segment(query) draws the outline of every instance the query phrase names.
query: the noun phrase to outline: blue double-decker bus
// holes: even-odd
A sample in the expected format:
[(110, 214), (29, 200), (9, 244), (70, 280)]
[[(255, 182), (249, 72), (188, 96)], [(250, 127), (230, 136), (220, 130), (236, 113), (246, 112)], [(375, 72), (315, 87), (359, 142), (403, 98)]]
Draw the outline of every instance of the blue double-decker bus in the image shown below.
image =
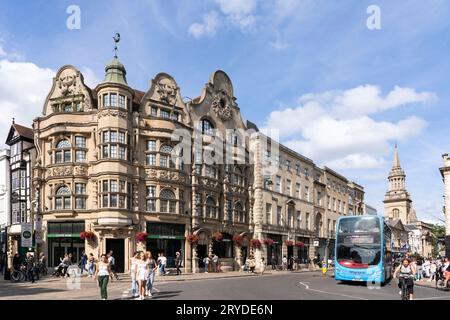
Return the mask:
[(335, 280), (344, 281), (379, 282), (384, 283), (391, 277), (393, 270), (391, 251), (391, 232), (381, 216), (352, 216), (340, 217), (337, 222), (335, 249), (335, 261), (334, 274)]

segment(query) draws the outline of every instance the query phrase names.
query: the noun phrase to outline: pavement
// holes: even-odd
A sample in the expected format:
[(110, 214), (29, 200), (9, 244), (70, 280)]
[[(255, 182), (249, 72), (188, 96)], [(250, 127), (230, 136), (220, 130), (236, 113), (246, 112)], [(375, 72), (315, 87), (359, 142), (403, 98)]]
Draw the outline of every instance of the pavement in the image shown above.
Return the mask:
[[(240, 272), (214, 273), (208, 273), (159, 276), (155, 277), (153, 300), (253, 300), (400, 300), (399, 291), (396, 280), (390, 282), (383, 286), (368, 286), (364, 283), (355, 283), (349, 284), (335, 281), (331, 273), (324, 277), (320, 271), (270, 271), (263, 275), (251, 274)], [(9, 281), (0, 280), (0, 300), (73, 300), (98, 300), (100, 292), (97, 283), (90, 278), (46, 278), (35, 283), (13, 283)], [(132, 300), (130, 291), (131, 281), (128, 275), (119, 275), (120, 280), (110, 282), (108, 290), (109, 300)], [(438, 290), (424, 282), (417, 284), (414, 288), (416, 300), (450, 300), (450, 292)]]

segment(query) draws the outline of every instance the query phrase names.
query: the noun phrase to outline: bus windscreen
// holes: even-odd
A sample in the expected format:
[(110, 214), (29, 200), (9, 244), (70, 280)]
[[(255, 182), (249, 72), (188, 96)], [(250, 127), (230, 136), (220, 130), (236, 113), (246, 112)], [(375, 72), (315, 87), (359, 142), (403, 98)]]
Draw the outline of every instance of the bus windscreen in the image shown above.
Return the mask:
[(336, 259), (339, 264), (348, 268), (369, 268), (367, 267), (378, 265), (381, 259), (381, 248), (380, 244), (381, 240), (380, 221), (377, 217), (354, 217), (343, 219), (339, 222), (336, 249)]

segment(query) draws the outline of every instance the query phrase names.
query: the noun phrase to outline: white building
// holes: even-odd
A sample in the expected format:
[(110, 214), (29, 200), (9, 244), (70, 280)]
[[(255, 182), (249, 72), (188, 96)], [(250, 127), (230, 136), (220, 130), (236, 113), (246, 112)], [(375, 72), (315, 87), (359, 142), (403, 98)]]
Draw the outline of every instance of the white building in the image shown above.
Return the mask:
[(377, 215), (377, 209), (367, 204), (365, 204), (364, 207), (364, 214), (369, 215)]
[(0, 150), (0, 251), (5, 252), (6, 250), (5, 245), (6, 241), (5, 236), (5, 229), (9, 222), (10, 218), (10, 190), (9, 185), (10, 173), (9, 158), (10, 154), (9, 150)]

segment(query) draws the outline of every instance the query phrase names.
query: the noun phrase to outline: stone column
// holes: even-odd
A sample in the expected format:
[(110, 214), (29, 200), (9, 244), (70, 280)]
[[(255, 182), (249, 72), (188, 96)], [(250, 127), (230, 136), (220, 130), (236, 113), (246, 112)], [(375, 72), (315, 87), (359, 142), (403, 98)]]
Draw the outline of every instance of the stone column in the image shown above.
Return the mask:
[(197, 244), (192, 244), (192, 256), (191, 260), (192, 272), (195, 273), (199, 273), (198, 257), (197, 248)]
[[(253, 153), (254, 159), (254, 187), (253, 185), (254, 204), (252, 210), (254, 226), (253, 238), (258, 239), (263, 243), (262, 225), (263, 227), (263, 183), (262, 168), (261, 139), (261, 135), (259, 134), (251, 138), (250, 143), (250, 148)], [(254, 256), (256, 260), (256, 268), (260, 270), (260, 263), (262, 255), (261, 248), (254, 248), (253, 250)]]
[(441, 174), (443, 178), (444, 186), (444, 203), (445, 225), (445, 240), (446, 256), (449, 257), (450, 255), (450, 157), (446, 154), (442, 154), (444, 165), (440, 170)]

